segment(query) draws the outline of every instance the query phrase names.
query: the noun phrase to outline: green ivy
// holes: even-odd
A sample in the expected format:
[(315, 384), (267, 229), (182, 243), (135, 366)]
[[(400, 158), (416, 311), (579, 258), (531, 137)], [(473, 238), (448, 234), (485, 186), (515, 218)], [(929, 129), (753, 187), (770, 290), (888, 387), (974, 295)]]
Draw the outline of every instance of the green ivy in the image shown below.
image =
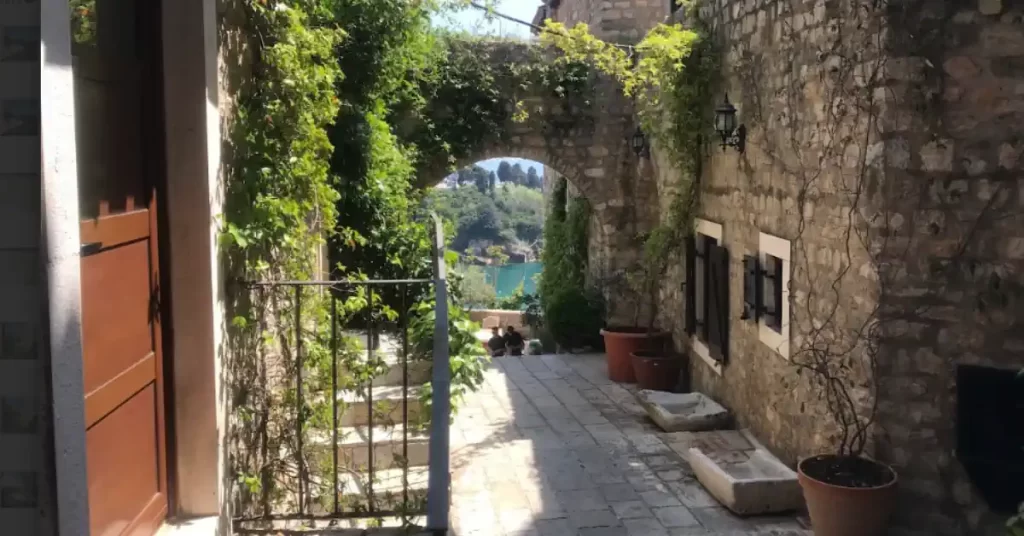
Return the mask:
[[(710, 124), (708, 113), (719, 71), (718, 56), (700, 21), (693, 17), (697, 28), (686, 28), (678, 24), (658, 24), (634, 47), (626, 47), (604, 42), (591, 34), (586, 24), (579, 24), (572, 28), (547, 20), (541, 41), (564, 51), (563, 62), (588, 62), (600, 71), (620, 82), (624, 95), (635, 99), (639, 122), (657, 150), (665, 154), (680, 177), (678, 183), (673, 185), (667, 217), (644, 239), (644, 254), (637, 268), (628, 277), (638, 294), (644, 296), (651, 309), (648, 315), (649, 329), (653, 329), (657, 314), (657, 290), (674, 252), (681, 251), (693, 228), (693, 221), (698, 209), (703, 140)], [(696, 4), (687, 6), (691, 13), (697, 13)]]
[(545, 241), (542, 257), (544, 267), (538, 284), (543, 327), (558, 344), (569, 350), (586, 346), (599, 347), (598, 331), (602, 327), (603, 309), (596, 293), (589, 290), (586, 284), (586, 275), (588, 263), (588, 229), (591, 213), (589, 202), (584, 197), (567, 198), (567, 181), (560, 177), (553, 187), (552, 204), (545, 225), (544, 237)]
[(262, 44), (253, 66), (252, 79), (239, 91), (237, 111), (233, 131), (233, 170), (228, 177), (221, 246), (239, 263), (235, 275), (250, 279), (282, 278), (303, 279), (314, 276), (315, 254), (326, 236), (333, 232), (337, 219), (335, 203), (339, 197), (330, 172), (329, 160), (332, 150), (325, 129), (333, 120), (340, 104), (333, 88), (343, 75), (333, 55), (345, 35), (341, 30), (328, 26), (315, 26), (300, 5), (266, 0), (250, 0), (247, 4), (251, 29)]
[[(451, 381), (450, 390), (452, 418), (456, 413), (466, 394), (478, 389), (483, 382), (483, 373), (489, 363), (490, 359), (481, 342), (476, 336), (480, 329), (480, 325), (470, 319), (467, 313), (453, 302), (449, 302), (448, 313), (449, 352)], [(412, 321), (410, 325), (410, 340), (412, 356), (417, 359), (428, 360), (432, 359), (436, 313), (433, 301), (425, 301), (415, 307)], [(420, 394), (422, 404), (421, 419), (423, 425), (429, 424), (431, 415), (432, 383), (427, 383)]]

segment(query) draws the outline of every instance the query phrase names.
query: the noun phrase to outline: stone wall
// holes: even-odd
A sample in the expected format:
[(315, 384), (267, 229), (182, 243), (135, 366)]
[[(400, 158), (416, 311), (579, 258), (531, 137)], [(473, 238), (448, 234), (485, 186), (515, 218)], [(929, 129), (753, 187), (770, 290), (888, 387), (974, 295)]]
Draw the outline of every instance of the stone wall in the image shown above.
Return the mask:
[(0, 532), (12, 534), (54, 534), (57, 513), (51, 484), (54, 480), (53, 443), (48, 431), (52, 428), (48, 351), (46, 343), (45, 310), (46, 283), (42, 261), (44, 254), (41, 238), (40, 100), (41, 42), (39, 2), (0, 2), (0, 384)]
[[(460, 167), (491, 158), (508, 157), (524, 158), (540, 162), (564, 176), (578, 194), (587, 198), (593, 210), (590, 257), (593, 281), (607, 280), (610, 274), (620, 274), (638, 258), (640, 244), (635, 237), (649, 230), (654, 219), (647, 216), (657, 194), (652, 178), (640, 175), (636, 167), (637, 158), (630, 149), (629, 139), (633, 132), (633, 114), (630, 102), (624, 98), (617, 83), (602, 76), (594, 75), (587, 98), (593, 105), (584, 109), (567, 109), (566, 100), (538, 87), (522, 91), (521, 80), (509, 79), (509, 94), (518, 94), (529, 115), (523, 122), (509, 121), (504, 130), (505, 135), (488, 141), (478, 150), (458, 160), (455, 166)], [(535, 44), (504, 43), (481, 43), (480, 56), (487, 57), (496, 66), (519, 62), (537, 61)], [(446, 173), (443, 167), (427, 169), (423, 180), (437, 183)], [(615, 318), (627, 314), (614, 307), (611, 314)]]
[(560, 5), (552, 18), (569, 26), (582, 22), (588, 24), (595, 35), (606, 40), (633, 43), (638, 42), (644, 35), (646, 30), (665, 20), (669, 13), (669, 0), (561, 0)]
[[(730, 329), (728, 362), (719, 371), (690, 351), (693, 388), (714, 396), (786, 462), (834, 449), (840, 428), (801, 365), (820, 359), (847, 367), (855, 408), (866, 415), (877, 401), (877, 424), (865, 452), (893, 465), (902, 476), (895, 532), (910, 534), (997, 534), (1003, 517), (990, 513), (955, 458), (956, 366), (978, 363), (1008, 369), (1024, 367), (1020, 321), (1024, 291), (1024, 143), (1019, 126), (1024, 118), (1024, 10), (1009, 0), (916, 1), (896, 3), (820, 0), (710, 0), (702, 4), (701, 17), (710, 23), (723, 60), (721, 96), (728, 93), (748, 131), (746, 152), (709, 146), (702, 181), (701, 218), (719, 226), (730, 255)], [(607, 154), (623, 166), (606, 172), (620, 179), (618, 189), (595, 204), (623, 204), (617, 220), (598, 221), (592, 261), (616, 265), (603, 273), (611, 275), (638, 260), (637, 235), (665, 216), (678, 176), (656, 146), (650, 161), (636, 159), (623, 143), (605, 139), (620, 148)], [(743, 296), (742, 258), (762, 250), (762, 232), (789, 243), (788, 352), (766, 342), (759, 325), (740, 319)], [(668, 13), (668, 3), (657, 0), (563, 0), (554, 18), (564, 23), (587, 22), (599, 38), (633, 42)], [(683, 258), (677, 254), (661, 289), (659, 323), (672, 332), (679, 349), (691, 348), (684, 329)], [(621, 112), (629, 110), (610, 92), (604, 95)], [(628, 135), (632, 125), (624, 122), (617, 135)], [(586, 142), (604, 155), (601, 141)]]
[(884, 335), (879, 374), (879, 456), (900, 471), (902, 493), (896, 521), (912, 535), (1002, 534), (1006, 515), (991, 514), (956, 458), (956, 366), (974, 364), (1010, 369), (1024, 368), (1024, 202), (1024, 41), (1024, 5), (1004, 0), (950, 2), (919, 0), (889, 11), (888, 18), (890, 58), (887, 65), (889, 110), (885, 120), (887, 190), (880, 211), (901, 222), (889, 246), (877, 245), (893, 268), (882, 272), (882, 307)]
[[(795, 364), (822, 357), (822, 343), (835, 350), (828, 360), (852, 367), (852, 395), (863, 414), (877, 400), (879, 417), (866, 452), (894, 466), (902, 477), (895, 532), (902, 534), (997, 534), (1004, 517), (990, 513), (955, 458), (956, 365), (981, 364), (1010, 369), (1024, 367), (1024, 341), (1019, 334), (1024, 258), (1024, 144), (1019, 133), (1024, 108), (1024, 13), (1004, 1), (950, 3), (924, 0), (886, 9), (874, 4), (766, 0), (707, 3), (700, 14), (711, 23), (723, 57), (722, 93), (728, 92), (749, 132), (745, 153), (711, 146), (702, 180), (701, 218), (720, 225), (730, 256), (730, 358), (720, 373), (690, 352), (693, 388), (711, 394), (787, 462), (834, 448), (838, 427), (816, 389)], [(789, 359), (762, 341), (758, 326), (739, 319), (743, 299), (742, 256), (758, 252), (760, 232), (790, 241), (791, 254)], [(683, 260), (679, 257), (662, 288), (661, 324), (672, 331), (680, 348), (690, 348), (684, 329)], [(653, 160), (663, 206), (678, 178), (656, 148)]]
[[(856, 107), (870, 106), (847, 71), (868, 66), (873, 59), (869, 41), (877, 32), (877, 21), (870, 21), (861, 32), (844, 31), (855, 25), (846, 10), (820, 2), (776, 1), (707, 3), (701, 17), (710, 23), (723, 61), (720, 100), (727, 92), (748, 132), (745, 153), (719, 148), (717, 140), (709, 145), (701, 188), (700, 218), (721, 226), (721, 241), (729, 253), (729, 353), (726, 364), (718, 370), (690, 351), (692, 387), (712, 396), (734, 411), (740, 425), (749, 428), (787, 462), (795, 463), (799, 457), (831, 449), (839, 430), (806, 374), (798, 374), (798, 364), (808, 364), (819, 356), (806, 350), (822, 342), (843, 349), (857, 385), (853, 392), (862, 407), (870, 402), (870, 391), (864, 388), (868, 368), (859, 350), (864, 343), (855, 336), (871, 318), (877, 304), (874, 278), (856, 214), (866, 205), (855, 192), (873, 174), (865, 165), (866, 149), (877, 142), (866, 113), (852, 113)], [(786, 269), (791, 273), (789, 309), (782, 326), (789, 331), (787, 352), (761, 335), (765, 328), (752, 321), (740, 321), (744, 295), (742, 258), (760, 253), (762, 233), (787, 241), (791, 257)], [(661, 320), (681, 349), (691, 347), (684, 326), (683, 260), (678, 256), (662, 289)], [(678, 177), (655, 147), (655, 162), (663, 204)], [(857, 66), (823, 62), (825, 51), (839, 52), (859, 49), (864, 56)], [(845, 106), (850, 114), (840, 119), (836, 113)]]

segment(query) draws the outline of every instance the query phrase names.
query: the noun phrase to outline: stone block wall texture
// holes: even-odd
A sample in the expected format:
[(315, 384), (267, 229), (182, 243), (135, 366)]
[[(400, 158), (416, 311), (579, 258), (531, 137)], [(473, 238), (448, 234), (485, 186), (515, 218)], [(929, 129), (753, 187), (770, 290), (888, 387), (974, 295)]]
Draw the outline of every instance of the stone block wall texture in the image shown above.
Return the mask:
[(43, 535), (54, 533), (55, 508), (53, 495), (52, 440), (49, 435), (51, 420), (49, 413), (48, 359), (44, 342), (45, 294), (41, 248), (40, 89), (40, 7), (37, 1), (0, 2), (0, 533)]
[[(869, 129), (866, 113), (852, 113), (853, 109), (864, 104), (846, 71), (868, 66), (878, 54), (869, 44), (878, 33), (877, 20), (859, 32), (846, 31), (855, 25), (847, 7), (794, 0), (752, 0), (733, 2), (705, 2), (700, 12), (720, 50), (723, 68), (719, 100), (726, 92), (739, 111), (738, 120), (747, 126), (747, 146), (742, 155), (732, 148), (721, 149), (715, 139), (708, 146), (701, 186), (700, 218), (722, 225), (722, 243), (729, 251), (729, 356), (720, 375), (696, 356), (691, 357), (692, 388), (710, 395), (731, 409), (743, 427), (748, 427), (788, 463), (794, 464), (799, 457), (830, 450), (839, 431), (806, 374), (800, 375), (794, 363), (808, 363), (813, 357), (797, 350), (821, 342), (858, 349), (860, 344), (852, 334), (863, 328), (877, 306), (875, 279), (867, 250), (849, 216), (866, 204), (856, 198), (857, 185), (872, 179), (874, 169), (863, 175), (855, 155), (877, 144), (877, 135)], [(742, 256), (759, 254), (761, 232), (789, 241), (793, 261), (789, 323), (791, 353), (789, 359), (761, 340), (757, 323), (739, 320), (744, 297)], [(684, 259), (677, 256), (661, 291), (661, 323), (673, 333), (680, 350), (689, 346), (684, 325)], [(863, 408), (870, 402), (867, 365), (855, 350), (848, 356), (856, 386), (853, 393)], [(664, 205), (679, 176), (655, 149), (655, 162)], [(835, 70), (823, 59), (822, 52), (859, 49), (863, 56), (859, 64)], [(834, 101), (841, 101), (851, 112), (847, 119), (836, 120)]]
[[(528, 113), (527, 120), (520, 122), (510, 121), (503, 130), (504, 135), (491, 138), (477, 151), (455, 162), (458, 168), (491, 158), (518, 157), (541, 162), (566, 178), (575, 192), (587, 198), (592, 208), (590, 263), (593, 280), (602, 281), (621, 273), (639, 257), (640, 243), (634, 237), (649, 230), (653, 219), (645, 216), (654, 202), (657, 191), (652, 178), (643, 178), (637, 171), (637, 158), (630, 149), (629, 140), (633, 132), (633, 113), (631, 103), (624, 98), (617, 83), (595, 73), (590, 94), (585, 96), (590, 106), (577, 106), (579, 99), (564, 99), (539, 86), (522, 91), (520, 79), (508, 78), (509, 94), (516, 94)], [(520, 62), (537, 61), (537, 49), (529, 43), (481, 43), (480, 55), (487, 58), (501, 72), (500, 66)], [(423, 183), (439, 182), (447, 173), (447, 161), (424, 171)], [(613, 318), (632, 316), (628, 313), (613, 308)]]
[(562, 0), (552, 19), (570, 26), (583, 22), (590, 26), (592, 33), (602, 39), (626, 43), (637, 43), (645, 34), (646, 30), (663, 21), (669, 14), (669, 0)]
[[(695, 357), (691, 363), (693, 388), (715, 396), (787, 462), (834, 448), (837, 427), (809, 379), (792, 365), (814, 356), (805, 350), (816, 342), (832, 342), (852, 367), (853, 396), (862, 410), (878, 402), (877, 423), (866, 452), (894, 466), (902, 477), (894, 534), (1000, 534), (1005, 516), (992, 514), (955, 459), (957, 364), (983, 364), (1011, 370), (1024, 367), (1024, 338), (1019, 330), (1024, 262), (1024, 143), (1019, 126), (1024, 118), (1024, 17), (1021, 6), (1003, 0), (879, 3), (788, 0), (705, 1), (700, 15), (710, 22), (723, 59), (722, 86), (749, 130), (746, 153), (711, 146), (703, 178), (701, 217), (723, 226), (723, 239), (730, 252), (730, 356), (721, 376)], [(792, 255), (790, 362), (760, 341), (755, 324), (739, 320), (743, 293), (741, 256), (757, 253), (760, 231), (791, 241)], [(675, 333), (677, 346), (685, 348), (681, 257), (662, 286), (661, 324)], [(678, 177), (655, 149), (654, 160), (662, 205)]]
[(879, 376), (879, 424), (878, 455), (900, 470), (902, 492), (896, 522), (911, 535), (1001, 534), (1006, 516), (991, 514), (956, 458), (957, 365), (974, 364), (1017, 370), (1024, 368), (1024, 156), (1024, 4), (1007, 0), (947, 1), (921, 0), (904, 3), (888, 10), (887, 113), (884, 118), (885, 156), (885, 186), (878, 211), (901, 223), (887, 246), (876, 244), (892, 268), (882, 271), (881, 325), (883, 330)]

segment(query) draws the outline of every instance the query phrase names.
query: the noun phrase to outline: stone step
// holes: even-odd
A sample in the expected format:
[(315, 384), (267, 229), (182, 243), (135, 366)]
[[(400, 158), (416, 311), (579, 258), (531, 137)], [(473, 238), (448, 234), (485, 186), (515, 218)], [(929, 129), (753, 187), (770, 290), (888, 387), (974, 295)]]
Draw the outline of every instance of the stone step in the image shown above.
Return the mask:
[(716, 431), (682, 432), (664, 435), (663, 440), (685, 460), (689, 463), (698, 480), (712, 496), (728, 509), (740, 515), (772, 514), (797, 510), (803, 508), (803, 495), (797, 479), (797, 474), (774, 456), (747, 430), (720, 430)]
[(709, 397), (698, 392), (676, 393), (643, 389), (637, 392), (636, 397), (652, 420), (667, 432), (713, 430), (726, 428), (730, 423), (730, 415), (728, 411)]
[[(369, 465), (370, 441), (370, 428), (365, 426), (339, 428), (338, 439), (338, 460), (339, 468), (355, 471), (366, 471)], [(374, 426), (373, 431), (373, 444), (374, 466), (377, 471), (403, 467), (403, 426), (399, 425)], [(427, 466), (429, 459), (429, 431), (421, 430), (417, 427), (410, 427), (407, 443), (407, 463), (409, 467), (418, 467)], [(330, 452), (331, 438), (329, 434), (323, 434), (310, 438), (311, 446), (323, 452), (328, 463), (332, 461), (326, 454)]]
[[(370, 514), (371, 496), (374, 512), (408, 512), (410, 516), (406, 520), (410, 526), (423, 526), (425, 522), (421, 515), (425, 513), (429, 475), (426, 467), (408, 468), (408, 496), (403, 495), (403, 469), (374, 470), (372, 487), (369, 472), (361, 471), (339, 471), (338, 494), (339, 509), (342, 513), (368, 516), (362, 519), (302, 520), (255, 521), (255, 526), (245, 528), (274, 529), (290, 533), (323, 536), (347, 536), (364, 535), (363, 530), (376, 527), (387, 528), (403, 527), (403, 518), (394, 516), (375, 518)], [(306, 505), (306, 512), (313, 516), (326, 518), (332, 513), (333, 505), (331, 490), (333, 480), (322, 480), (311, 488), (318, 499)], [(397, 532), (377, 529), (381, 532), (369, 531), (364, 534), (401, 534)], [(414, 531), (408, 534), (419, 534)]]
[[(387, 372), (373, 378), (373, 387), (400, 386), (403, 384), (403, 378), (404, 370), (398, 355), (382, 356), (388, 367)], [(410, 360), (408, 364), (408, 386), (417, 386), (422, 385), (430, 381), (432, 370), (432, 362), (428, 361)]]
[[(398, 337), (392, 334), (382, 334), (375, 352), (387, 365), (387, 372), (374, 377), (372, 384), (376, 387), (381, 386), (401, 386), (403, 382), (403, 369), (401, 357), (402, 352), (401, 341)], [(409, 378), (408, 382), (410, 386), (423, 384), (429, 382), (432, 368), (432, 361), (427, 361), (410, 359), (408, 365)], [(365, 332), (345, 331), (342, 335), (356, 339), (361, 349), (360, 360), (365, 363), (368, 337)]]
[[(373, 425), (389, 426), (402, 425), (403, 419), (402, 386), (381, 386), (372, 388), (373, 412)], [(338, 425), (344, 428), (349, 427), (366, 426), (370, 425), (369, 388), (360, 393), (355, 391), (345, 391), (338, 393)], [(409, 386), (407, 403), (408, 411), (408, 419), (410, 423), (418, 423), (423, 412), (423, 408), (419, 398), (422, 391), (422, 386)]]
[[(366, 471), (339, 471), (339, 505), (342, 511), (351, 512), (355, 511), (366, 512), (369, 508), (372, 487), (373, 504), (376, 511), (406, 511), (414, 513), (424, 512), (428, 485), (428, 471), (426, 467), (409, 467), (408, 472), (408, 502), (406, 506), (403, 490), (403, 470), (399, 468), (386, 469), (373, 472), (373, 482), (370, 486), (370, 473)], [(318, 507), (324, 509), (321, 513), (326, 514), (331, 505), (325, 504)]]

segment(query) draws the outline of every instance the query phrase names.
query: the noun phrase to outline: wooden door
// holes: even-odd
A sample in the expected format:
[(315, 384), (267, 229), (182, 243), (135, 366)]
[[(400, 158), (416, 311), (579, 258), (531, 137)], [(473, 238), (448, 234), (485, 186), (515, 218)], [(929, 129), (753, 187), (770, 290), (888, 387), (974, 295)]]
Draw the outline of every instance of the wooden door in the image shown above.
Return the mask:
[(136, 0), (71, 1), (76, 107), (76, 127), (82, 243), (82, 315), (87, 459), (91, 536), (152, 535), (164, 520), (168, 507), (160, 289), (157, 230), (161, 160), (159, 154), (161, 123), (159, 101), (158, 26), (155, 19), (159, 2)]

